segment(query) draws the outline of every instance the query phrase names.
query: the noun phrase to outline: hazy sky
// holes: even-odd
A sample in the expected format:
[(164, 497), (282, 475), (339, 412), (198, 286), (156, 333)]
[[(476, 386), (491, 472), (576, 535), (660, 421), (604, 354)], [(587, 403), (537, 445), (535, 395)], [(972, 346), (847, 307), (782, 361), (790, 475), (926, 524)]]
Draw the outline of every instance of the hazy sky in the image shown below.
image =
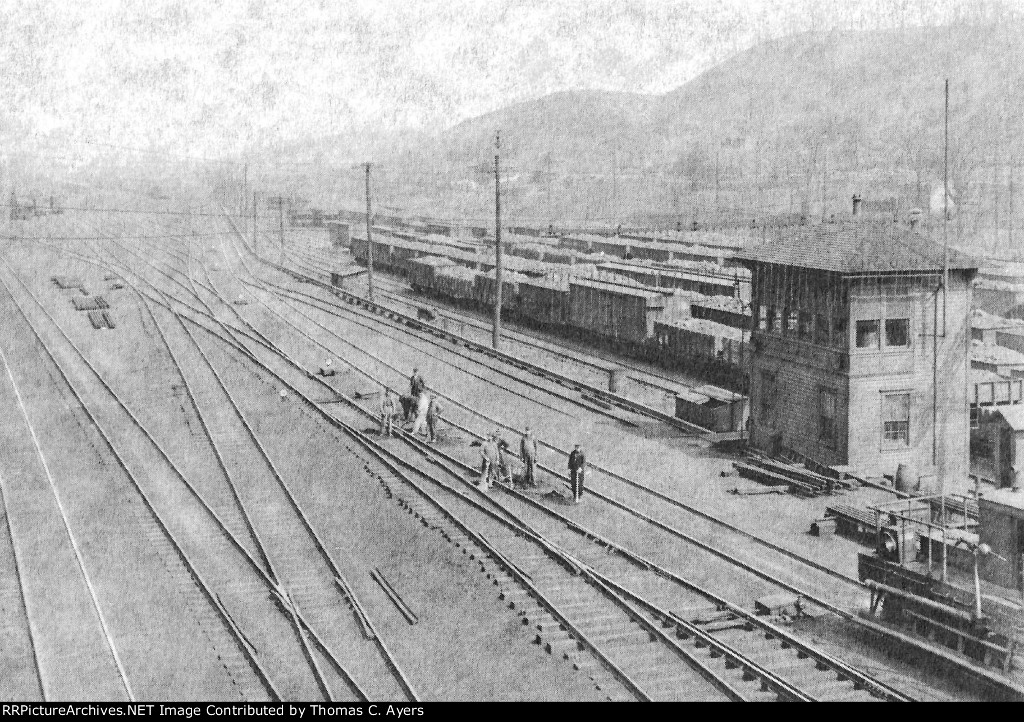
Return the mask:
[(942, 11), (930, 0), (638, 0), (325, 0), (138, 0), (66, 0), (59, 2), (0, 0), (0, 87), (4, 101), (0, 114), (0, 136), (9, 144), (59, 146), (69, 140), (121, 145), (211, 156), (235, 152), (249, 146), (321, 135), (412, 127), (431, 131), (509, 103), (572, 87), (660, 93), (675, 88), (714, 63), (764, 37), (811, 28), (885, 26), (932, 23), (946, 19), (953, 8), (978, 3), (944, 3)]

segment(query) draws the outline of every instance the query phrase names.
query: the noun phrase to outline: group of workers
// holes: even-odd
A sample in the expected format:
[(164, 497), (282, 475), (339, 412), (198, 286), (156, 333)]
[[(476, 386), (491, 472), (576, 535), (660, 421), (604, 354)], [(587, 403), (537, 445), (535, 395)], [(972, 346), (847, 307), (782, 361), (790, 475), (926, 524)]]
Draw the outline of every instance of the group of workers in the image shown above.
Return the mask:
[[(430, 393), (417, 367), (409, 378), (410, 394), (399, 398), (405, 421), (416, 411), (410, 433), (418, 436), (425, 431), (429, 443), (436, 443), (438, 427), (441, 419), (442, 406), (437, 395)], [(500, 435), (500, 431), (493, 431), (481, 445), (482, 462), (479, 488), (483, 490), (490, 489), (497, 480), (512, 485), (513, 477), (509, 460), (509, 445)], [(538, 443), (531, 428), (526, 427), (520, 441), (520, 456), (524, 465), (522, 482), (525, 486), (538, 487), (537, 476)], [(580, 445), (576, 444), (568, 459), (568, 466), (573, 502), (578, 504), (582, 497), (586, 460)], [(390, 390), (385, 387), (380, 407), (380, 433), (382, 437), (391, 437), (394, 432), (394, 420), (397, 413), (396, 401)]]
[[(437, 433), (443, 408), (438, 396), (429, 392), (423, 378), (418, 369), (414, 369), (410, 382), (410, 394), (399, 398), (403, 411), (403, 417), (406, 421), (415, 412), (413, 423), (410, 433), (414, 435), (424, 434), (429, 444), (436, 442), (438, 437)], [(380, 410), (380, 435), (388, 438), (394, 434), (394, 421), (397, 411), (396, 402), (389, 389), (384, 387)]]

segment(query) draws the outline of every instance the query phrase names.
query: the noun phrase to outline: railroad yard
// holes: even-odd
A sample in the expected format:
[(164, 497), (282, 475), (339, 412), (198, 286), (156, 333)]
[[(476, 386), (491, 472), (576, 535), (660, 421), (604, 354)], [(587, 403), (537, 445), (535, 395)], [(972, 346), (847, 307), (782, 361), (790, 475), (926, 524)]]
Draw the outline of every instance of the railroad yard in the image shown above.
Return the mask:
[[(501, 356), (486, 352), (487, 326), (473, 312), (413, 293), (399, 275), (377, 274), (373, 304), (363, 275), (333, 286), (330, 273), (355, 265), (349, 250), (336, 247), (324, 229), (257, 227), (225, 207), (207, 206), (192, 215), (66, 213), (9, 223), (0, 263), (0, 302), (7, 320), (0, 350), (2, 532), (0, 694), (3, 699), (190, 700), (773, 700), (878, 701), (1005, 699), (1020, 696), (1024, 680), (960, 658), (944, 646), (864, 616), (871, 594), (858, 577), (858, 540), (808, 532), (834, 496), (757, 493), (733, 470), (738, 454), (713, 446), (704, 430), (675, 418), (671, 399), (699, 379), (527, 328), (509, 328)], [(383, 387), (404, 395), (414, 367), (445, 406), (437, 441), (429, 444), (405, 430), (383, 438), (376, 423)], [(481, 442), (494, 431), (515, 450), (527, 424), (540, 440), (538, 487), (501, 482), (488, 492), (477, 487)], [(583, 501), (572, 505), (566, 466), (573, 445), (582, 444), (589, 464)], [(891, 501), (892, 490), (860, 485), (842, 490), (842, 503), (861, 506)], [(627, 389), (606, 393), (610, 369), (625, 369)], [(438, 314), (428, 322), (414, 317), (425, 305)]]

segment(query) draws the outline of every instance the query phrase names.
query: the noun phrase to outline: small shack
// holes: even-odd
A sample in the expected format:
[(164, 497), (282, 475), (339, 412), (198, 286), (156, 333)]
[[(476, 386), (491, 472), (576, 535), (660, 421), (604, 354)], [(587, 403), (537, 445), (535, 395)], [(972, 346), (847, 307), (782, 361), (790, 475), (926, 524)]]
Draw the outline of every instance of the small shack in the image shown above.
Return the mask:
[(1017, 473), (1024, 473), (1024, 406), (1018, 405), (997, 407), (981, 421), (979, 433), (973, 436), (972, 460), (979, 471), (984, 467), (987, 472), (984, 476), (992, 480), (1001, 488), (1007, 488), (1015, 485)]
[(742, 432), (745, 428), (747, 412), (746, 396), (711, 385), (705, 385), (692, 389), (685, 389), (678, 392), (675, 399), (675, 413), (676, 417), (718, 433), (733, 432)]

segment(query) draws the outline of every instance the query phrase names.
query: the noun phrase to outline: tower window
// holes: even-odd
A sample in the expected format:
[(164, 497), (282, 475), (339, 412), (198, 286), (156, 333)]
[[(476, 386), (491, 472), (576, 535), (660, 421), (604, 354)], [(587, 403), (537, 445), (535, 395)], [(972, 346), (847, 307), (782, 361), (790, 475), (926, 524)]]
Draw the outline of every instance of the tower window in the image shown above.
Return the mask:
[(856, 322), (856, 344), (857, 348), (878, 348), (879, 344), (879, 320), (863, 320)]
[(905, 347), (909, 346), (909, 319), (886, 319), (885, 324), (886, 347)]
[(884, 394), (882, 398), (882, 420), (883, 442), (887, 447), (900, 446), (909, 446), (910, 398), (910, 393), (896, 393), (892, 394)]

